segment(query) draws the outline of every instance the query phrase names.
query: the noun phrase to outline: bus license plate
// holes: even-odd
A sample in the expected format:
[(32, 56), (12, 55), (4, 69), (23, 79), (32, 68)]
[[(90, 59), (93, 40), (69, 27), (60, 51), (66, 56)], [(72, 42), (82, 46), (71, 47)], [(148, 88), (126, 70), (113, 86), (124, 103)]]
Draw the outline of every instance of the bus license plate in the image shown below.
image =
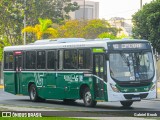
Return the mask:
[(140, 101), (140, 97), (133, 97), (132, 100), (136, 101)]

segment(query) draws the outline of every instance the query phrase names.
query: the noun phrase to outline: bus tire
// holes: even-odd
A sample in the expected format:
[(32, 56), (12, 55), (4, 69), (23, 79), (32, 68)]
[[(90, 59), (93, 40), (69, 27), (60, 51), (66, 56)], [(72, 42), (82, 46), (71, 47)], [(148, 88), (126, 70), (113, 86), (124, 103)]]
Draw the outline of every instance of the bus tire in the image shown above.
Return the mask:
[(133, 103), (133, 101), (120, 101), (121, 105), (123, 105), (123, 107), (130, 107)]
[(38, 102), (45, 101), (45, 99), (40, 98), (38, 95), (35, 84), (31, 84), (31, 86), (29, 88), (29, 92), (30, 100), (34, 102)]
[(88, 87), (86, 88), (85, 89), (83, 93), (83, 97), (84, 105), (87, 107), (94, 107), (97, 103), (98, 102), (92, 99), (92, 95), (89, 88)]

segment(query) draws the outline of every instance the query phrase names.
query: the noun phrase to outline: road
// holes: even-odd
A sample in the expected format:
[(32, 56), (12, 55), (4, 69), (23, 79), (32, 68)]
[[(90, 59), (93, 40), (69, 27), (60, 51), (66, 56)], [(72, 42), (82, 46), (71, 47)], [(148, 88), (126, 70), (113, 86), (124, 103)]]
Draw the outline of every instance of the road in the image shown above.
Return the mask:
[(4, 92), (3, 89), (0, 89), (0, 105), (16, 106), (23, 107), (32, 107), (46, 108), (52, 110), (60, 110), (77, 111), (160, 111), (160, 99), (152, 100), (142, 100), (141, 102), (137, 102), (133, 103), (132, 107), (128, 108), (123, 108), (119, 102), (98, 102), (97, 106), (94, 108), (89, 108), (84, 106), (83, 101), (79, 100), (77, 100), (75, 104), (65, 105), (62, 101), (54, 100), (48, 100), (43, 103), (38, 103), (32, 102), (30, 101), (28, 96), (19, 96), (13, 95), (9, 93)]

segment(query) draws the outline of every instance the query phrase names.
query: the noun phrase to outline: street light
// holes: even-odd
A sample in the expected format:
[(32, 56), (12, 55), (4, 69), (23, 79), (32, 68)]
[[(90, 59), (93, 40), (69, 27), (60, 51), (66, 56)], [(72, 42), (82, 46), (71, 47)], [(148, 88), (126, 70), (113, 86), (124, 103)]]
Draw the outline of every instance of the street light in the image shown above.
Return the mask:
[[(26, 0), (24, 0), (24, 19), (23, 21), (24, 25), (24, 29), (26, 26)], [(24, 32), (24, 46), (26, 43), (26, 32)]]
[(85, 20), (85, 0), (84, 0), (84, 4), (83, 15), (83, 20)]
[(142, 0), (140, 0), (140, 9), (142, 9)]

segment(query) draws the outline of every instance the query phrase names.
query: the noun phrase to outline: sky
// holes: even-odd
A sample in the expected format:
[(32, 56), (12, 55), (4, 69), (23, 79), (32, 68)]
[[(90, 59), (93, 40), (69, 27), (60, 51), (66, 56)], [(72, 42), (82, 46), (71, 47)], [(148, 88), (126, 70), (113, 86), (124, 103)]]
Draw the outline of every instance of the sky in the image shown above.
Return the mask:
[[(88, 1), (95, 1), (99, 2), (99, 18), (102, 19), (102, 18), (106, 19), (110, 19), (112, 17), (122, 17), (126, 19), (131, 19), (133, 14), (139, 10), (140, 8), (140, 0), (85, 0)], [(147, 3), (149, 3), (153, 0), (142, 0), (143, 5)]]

